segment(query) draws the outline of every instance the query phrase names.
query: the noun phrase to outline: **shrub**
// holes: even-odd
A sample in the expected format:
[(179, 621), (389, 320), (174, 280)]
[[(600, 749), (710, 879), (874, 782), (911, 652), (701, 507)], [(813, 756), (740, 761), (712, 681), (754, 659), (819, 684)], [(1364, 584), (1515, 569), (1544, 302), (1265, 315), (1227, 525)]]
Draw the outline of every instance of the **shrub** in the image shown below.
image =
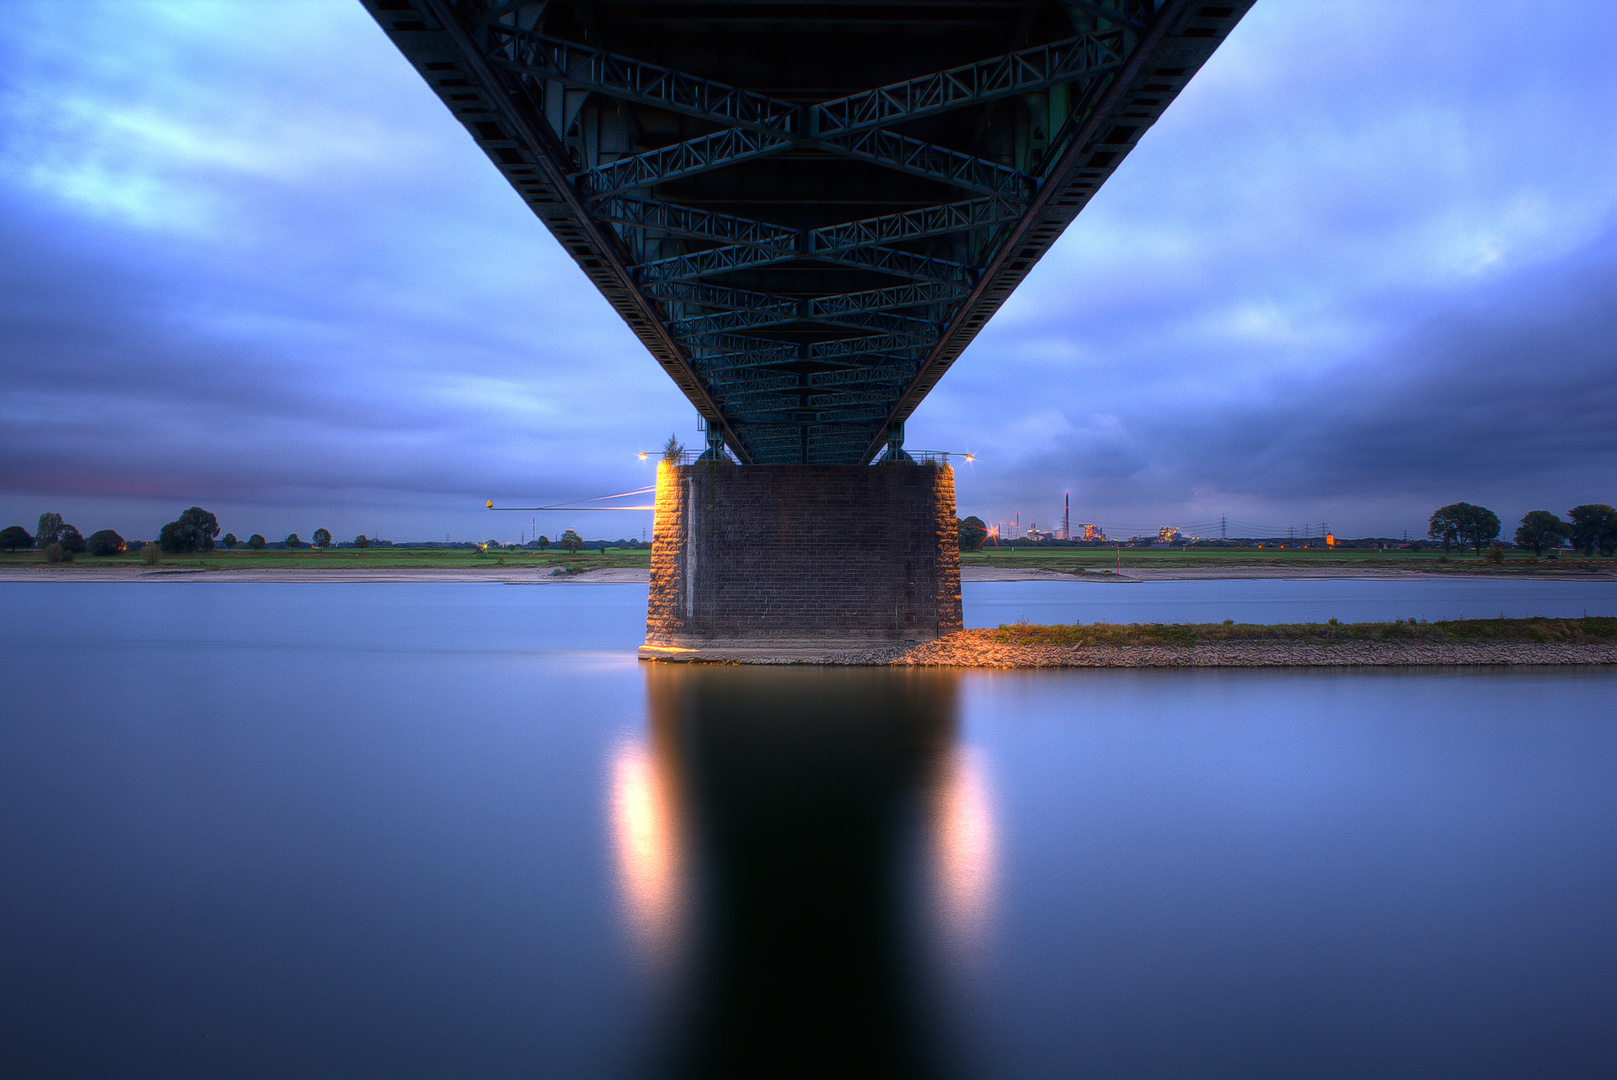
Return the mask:
[(45, 547), (44, 554), (47, 561), (51, 563), (60, 563), (66, 561), (71, 561), (71, 555), (67, 553), (60, 542), (52, 542)]
[(0, 531), (0, 547), (10, 551), (31, 548), (34, 543), (34, 538), (23, 527), (13, 525)]
[(90, 554), (103, 557), (118, 554), (124, 551), (126, 546), (122, 537), (114, 531), (109, 529), (105, 529), (92, 534), (87, 543)]
[(1495, 544), (1486, 550), (1485, 554), (1490, 561), (1496, 563), (1502, 562), (1504, 555), (1504, 550), (1500, 545)]
[(140, 553), (143, 563), (149, 566), (154, 566), (159, 564), (162, 552), (161, 545), (156, 543), (148, 543), (143, 546)]

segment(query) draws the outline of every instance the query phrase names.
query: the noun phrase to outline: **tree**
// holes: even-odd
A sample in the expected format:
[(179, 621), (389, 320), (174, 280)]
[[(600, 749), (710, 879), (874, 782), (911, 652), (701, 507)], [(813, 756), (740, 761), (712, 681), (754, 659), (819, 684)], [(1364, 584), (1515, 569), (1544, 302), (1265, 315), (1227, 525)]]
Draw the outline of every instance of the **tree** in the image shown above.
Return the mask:
[(1438, 508), (1429, 519), (1429, 537), (1442, 543), (1445, 553), (1453, 546), (1472, 546), (1479, 555), (1483, 545), (1491, 542), (1499, 535), (1500, 525), (1498, 517), (1491, 511), (1484, 507), (1462, 502)]
[(1570, 532), (1570, 527), (1557, 516), (1547, 511), (1537, 510), (1525, 514), (1515, 534), (1515, 543), (1521, 547), (1531, 549), (1535, 555), (1541, 555), (1546, 547), (1557, 548)]
[(64, 524), (59, 541), (65, 551), (71, 554), (83, 553), (86, 549), (87, 545), (81, 533), (72, 524)]
[(1458, 544), (1464, 513), (1461, 508), (1469, 504), (1454, 504), (1439, 509), (1433, 513), (1429, 519), (1429, 538), (1440, 542), (1446, 555), (1451, 546)]
[(221, 539), (221, 543), (227, 550), (232, 549), (240, 542), (233, 533), (226, 533)]
[(327, 530), (323, 528), (318, 528), (312, 535), (312, 541), (314, 546), (319, 549), (323, 550), (329, 547), (332, 542), (332, 534)]
[(1575, 548), (1584, 553), (1592, 555), (1596, 550), (1605, 555), (1610, 555), (1617, 550), (1617, 509), (1605, 504), (1585, 504), (1573, 508), (1570, 512), (1570, 532)]
[(573, 530), (568, 528), (561, 536), (557, 542), (559, 546), (567, 549), (570, 554), (575, 554), (584, 545), (581, 537)]
[(989, 534), (985, 523), (975, 516), (970, 516), (963, 520), (957, 519), (958, 541), (959, 550), (963, 552), (974, 552), (980, 550)]
[(35, 534), (35, 544), (42, 550), (50, 545), (59, 541), (64, 522), (60, 514), (52, 513), (44, 513), (39, 517)]
[(98, 531), (90, 536), (87, 544), (89, 552), (94, 556), (109, 556), (121, 553), (125, 550), (125, 543), (122, 537), (111, 529)]
[(13, 525), (0, 531), (0, 548), (4, 548), (9, 552), (13, 552), (19, 549), (28, 549), (34, 545), (34, 538), (28, 533), (24, 527)]
[(662, 451), (662, 460), (670, 464), (678, 464), (683, 454), (684, 448), (675, 434), (671, 434)]
[(363, 534), (356, 536), (355, 543), (356, 548), (363, 550), (368, 549), (371, 544), (370, 538)]
[(1501, 521), (1492, 511), (1480, 506), (1471, 506), (1461, 536), (1462, 541), (1471, 545), (1475, 553), (1480, 555), (1484, 545), (1493, 543), (1497, 538), (1501, 530)]
[(194, 551), (210, 551), (214, 546), (214, 538), (219, 535), (220, 527), (215, 516), (199, 507), (193, 506), (182, 513), (176, 521), (166, 524), (160, 532), (159, 542), (163, 551), (174, 553)]
[(551, 542), (547, 535), (540, 535), (537, 542), (540, 550), (542, 551), (546, 549), (550, 546)]
[(287, 536), (285, 542), (286, 549), (298, 549), (304, 546), (304, 543), (298, 535), (294, 533)]
[(262, 549), (267, 542), (264, 536), (260, 534), (253, 533), (247, 542), (247, 546), (251, 549), (256, 551)]

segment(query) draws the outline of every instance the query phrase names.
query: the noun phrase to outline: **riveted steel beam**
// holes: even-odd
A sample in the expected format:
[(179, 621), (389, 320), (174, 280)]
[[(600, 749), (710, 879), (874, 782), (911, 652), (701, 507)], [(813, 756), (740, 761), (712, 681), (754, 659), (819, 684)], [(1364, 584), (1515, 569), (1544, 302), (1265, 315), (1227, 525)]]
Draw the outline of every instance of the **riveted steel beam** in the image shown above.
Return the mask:
[(783, 151), (793, 145), (793, 139), (742, 128), (729, 128), (710, 135), (684, 141), (585, 170), (573, 177), (580, 194), (586, 197), (601, 196), (628, 189), (649, 187), (676, 179), (686, 178)]
[(797, 250), (747, 245), (733, 245), (689, 253), (644, 263), (634, 268), (637, 280), (643, 283), (685, 279), (695, 279), (745, 268), (769, 265), (804, 258)]
[(796, 315), (801, 309), (801, 302), (795, 298), (692, 281), (678, 280), (645, 282), (643, 292), (665, 305), (697, 306), (735, 311)]
[(914, 335), (937, 332), (936, 324), (920, 319), (879, 311), (863, 312), (844, 315), (807, 318), (802, 313), (801, 309), (788, 314), (768, 312), (725, 310), (669, 321), (669, 330), (677, 337), (691, 334), (730, 332), (807, 322), (825, 326), (870, 330), (887, 333), (905, 333)]
[(956, 303), (968, 291), (952, 283), (928, 281), (878, 289), (820, 296), (807, 301), (807, 310), (810, 318), (837, 317), (859, 313)]
[(905, 277), (967, 289), (975, 283), (978, 274), (972, 267), (946, 260), (917, 255), (899, 249), (884, 247), (855, 247), (841, 250), (818, 252), (809, 257), (825, 262), (869, 269)]
[(733, 354), (778, 355), (793, 358), (799, 355), (797, 343), (736, 334), (696, 334), (680, 339), (680, 343), (688, 351), (699, 358)]
[(931, 335), (917, 335), (879, 334), (817, 343), (806, 347), (806, 357), (817, 360), (843, 358), (868, 355), (900, 356), (921, 355), (928, 351), (935, 340)]
[(508, 71), (670, 111), (760, 133), (791, 134), (799, 107), (775, 98), (529, 31), (492, 23), (486, 28), (495, 40), (489, 58)]
[(632, 199), (620, 194), (613, 194), (597, 199), (592, 208), (596, 215), (615, 224), (677, 236), (716, 241), (725, 244), (746, 244), (771, 247), (795, 247), (798, 242), (799, 230), (748, 218), (687, 207), (668, 202)]
[(684, 279), (695, 279), (747, 268), (805, 259), (858, 267), (925, 281), (935, 281), (967, 289), (975, 282), (975, 275), (971, 267), (892, 248), (862, 247), (808, 254), (796, 250), (748, 245), (730, 245), (647, 262), (635, 268), (636, 279), (644, 283)]
[(860, 129), (848, 133), (816, 139), (813, 145), (833, 154), (870, 163), (965, 190), (1026, 201), (1037, 187), (1036, 178), (994, 162), (934, 145), (884, 129)]
[(914, 210), (878, 216), (812, 230), (807, 233), (807, 248), (812, 251), (832, 251), (961, 233), (1016, 221), (1021, 217), (1024, 208), (1019, 200), (998, 196), (961, 201)]
[(1119, 68), (1124, 58), (1117, 32), (1101, 32), (1023, 50), (817, 104), (809, 112), (809, 135), (821, 137), (870, 129), (1037, 91)]

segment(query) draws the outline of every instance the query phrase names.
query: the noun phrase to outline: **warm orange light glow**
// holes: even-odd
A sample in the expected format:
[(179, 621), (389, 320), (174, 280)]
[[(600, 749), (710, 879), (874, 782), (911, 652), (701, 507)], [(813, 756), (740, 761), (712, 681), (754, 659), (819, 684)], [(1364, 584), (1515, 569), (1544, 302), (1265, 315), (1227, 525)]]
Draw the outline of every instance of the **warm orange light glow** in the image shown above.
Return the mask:
[(975, 944), (983, 934), (992, 900), (994, 865), (994, 840), (990, 798), (981, 765), (969, 751), (956, 746), (944, 764), (936, 792), (933, 825), (938, 906), (946, 931), (962, 945)]
[(622, 901), (632, 935), (656, 958), (665, 958), (677, 941), (683, 907), (682, 842), (676, 794), (673, 785), (643, 744), (627, 741), (619, 746), (612, 761), (611, 810)]
[(639, 460), (645, 460), (648, 456), (648, 452), (641, 452), (637, 455)]
[(1337, 544), (1333, 535), (1328, 533), (1325, 538), (1326, 542), (1328, 548), (1332, 548)]

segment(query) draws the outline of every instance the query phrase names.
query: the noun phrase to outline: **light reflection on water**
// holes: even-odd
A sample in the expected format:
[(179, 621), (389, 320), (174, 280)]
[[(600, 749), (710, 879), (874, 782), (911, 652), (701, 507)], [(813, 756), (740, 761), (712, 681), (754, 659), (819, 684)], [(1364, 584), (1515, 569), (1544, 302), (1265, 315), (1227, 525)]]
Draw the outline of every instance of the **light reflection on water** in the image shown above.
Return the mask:
[(21, 635), (0, 656), (0, 1058), (15, 1075), (558, 1077), (902, 1076), (997, 1080), (1052, 1077), (1604, 1077), (1617, 1072), (1617, 738), (1609, 671), (986, 672), (708, 668), (635, 664), (645, 589), (412, 586), (42, 586), (0, 591)]

